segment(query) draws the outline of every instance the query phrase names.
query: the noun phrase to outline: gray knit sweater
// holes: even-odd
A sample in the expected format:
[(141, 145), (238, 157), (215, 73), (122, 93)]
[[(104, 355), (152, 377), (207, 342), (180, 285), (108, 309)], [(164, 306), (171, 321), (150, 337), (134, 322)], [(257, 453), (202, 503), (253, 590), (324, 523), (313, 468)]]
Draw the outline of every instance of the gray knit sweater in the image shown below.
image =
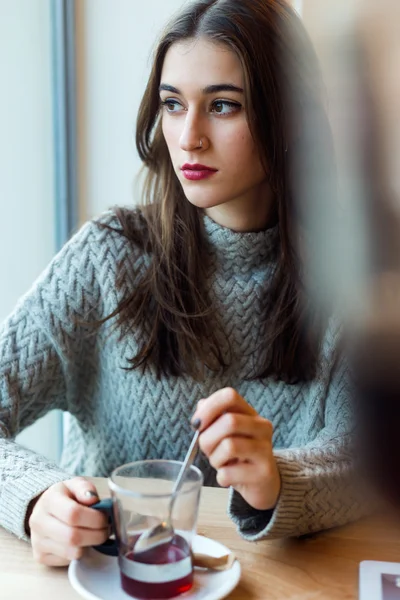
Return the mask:
[[(204, 217), (207, 250), (211, 255), (212, 270), (209, 284), (217, 315), (230, 339), (234, 360), (224, 376), (209, 372), (199, 384), (188, 376), (158, 378), (150, 367), (143, 373), (123, 369), (137, 347), (139, 331), (121, 340), (110, 323), (88, 334), (78, 323), (102, 318), (112, 312), (121, 296), (132, 290), (149, 259), (129, 244), (125, 238), (89, 222), (65, 246), (0, 328), (0, 525), (24, 538), (24, 518), (29, 501), (50, 485), (75, 475), (107, 476), (118, 465), (135, 460), (156, 458), (183, 459), (191, 437), (189, 421), (199, 400), (226, 386), (234, 387), (263, 417), (270, 419), (274, 426), (274, 448), (282, 479), (282, 491), (274, 511), (255, 511), (235, 492), (231, 492), (228, 512), (246, 539), (298, 535), (342, 524), (360, 515), (349, 491), (351, 468), (349, 450), (350, 410), (346, 368), (337, 355), (337, 332), (331, 326), (324, 337), (317, 377), (312, 383), (289, 385), (270, 379), (248, 381), (247, 374), (264, 359), (261, 342), (265, 325), (263, 319), (268, 306), (268, 291), (279, 248), (278, 228), (258, 233), (235, 233)], [(68, 412), (70, 417), (60, 466), (16, 444), (13, 439), (23, 429), (55, 407)], [(216, 485), (215, 472), (204, 456), (199, 456), (197, 464), (203, 470), (206, 485)], [(116, 279), (119, 269), (124, 274), (125, 288), (117, 292)], [(111, 213), (106, 213), (102, 221), (118, 225)]]

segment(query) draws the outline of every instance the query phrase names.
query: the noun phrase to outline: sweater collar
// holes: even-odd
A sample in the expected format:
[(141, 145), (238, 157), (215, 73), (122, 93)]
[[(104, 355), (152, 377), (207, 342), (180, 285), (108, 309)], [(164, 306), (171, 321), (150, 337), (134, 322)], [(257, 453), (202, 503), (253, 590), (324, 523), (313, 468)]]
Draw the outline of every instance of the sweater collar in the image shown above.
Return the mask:
[(233, 263), (237, 266), (249, 268), (254, 268), (270, 262), (275, 262), (277, 258), (277, 253), (279, 246), (279, 226), (277, 225), (265, 230), (257, 232), (236, 232), (218, 224), (205, 214), (204, 217), (204, 228), (211, 252), (221, 261), (228, 263)]

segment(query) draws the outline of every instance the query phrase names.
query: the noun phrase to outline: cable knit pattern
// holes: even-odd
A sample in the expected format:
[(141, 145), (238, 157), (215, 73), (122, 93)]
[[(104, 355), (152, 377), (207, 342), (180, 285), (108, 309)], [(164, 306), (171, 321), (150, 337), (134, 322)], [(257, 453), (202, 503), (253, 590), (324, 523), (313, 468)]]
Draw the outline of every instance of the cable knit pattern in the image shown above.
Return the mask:
[[(208, 284), (218, 318), (229, 338), (232, 354), (232, 364), (224, 375), (208, 372), (200, 384), (187, 376), (157, 379), (153, 368), (147, 368), (145, 373), (124, 370), (143, 332), (137, 331), (119, 341), (119, 335), (110, 322), (98, 329), (86, 325), (111, 313), (122, 296), (133, 290), (149, 260), (120, 235), (88, 222), (65, 246), (0, 328), (0, 524), (19, 536), (24, 537), (24, 518), (29, 501), (50, 485), (75, 475), (107, 476), (118, 464), (141, 459), (164, 458), (182, 460), (191, 438), (189, 421), (199, 400), (228, 385), (234, 387), (262, 416), (271, 420), (274, 426), (274, 445), (282, 479), (282, 490), (278, 504), (273, 511), (255, 511), (233, 490), (228, 509), (241, 534), (249, 539), (302, 534), (340, 524), (358, 517), (360, 513), (349, 490), (351, 467), (348, 438), (351, 420), (346, 368), (336, 357), (337, 333), (331, 326), (324, 338), (318, 374), (314, 382), (297, 385), (288, 385), (269, 379), (251, 381), (247, 378), (264, 360), (263, 335), (268, 305), (268, 292), (279, 249), (279, 237), (277, 228), (258, 233), (235, 233), (204, 217), (206, 247), (212, 267)], [(60, 467), (16, 444), (13, 439), (23, 429), (55, 407), (70, 413), (70, 418)], [(201, 454), (196, 461), (204, 473), (205, 485), (216, 485), (215, 472)], [(124, 276), (124, 290), (117, 291), (116, 278), (120, 269)], [(117, 226), (115, 217), (108, 212), (102, 219)]]

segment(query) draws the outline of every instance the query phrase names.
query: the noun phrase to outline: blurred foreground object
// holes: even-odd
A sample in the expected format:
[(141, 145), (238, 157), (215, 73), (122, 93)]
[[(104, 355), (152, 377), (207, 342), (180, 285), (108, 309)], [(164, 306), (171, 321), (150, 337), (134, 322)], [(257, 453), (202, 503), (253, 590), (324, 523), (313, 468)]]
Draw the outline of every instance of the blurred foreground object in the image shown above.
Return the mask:
[[(299, 159), (299, 204), (306, 209), (307, 228), (310, 232), (309, 247), (309, 285), (317, 303), (331, 307), (331, 302), (344, 321), (350, 359), (354, 369), (356, 388), (355, 397), (360, 435), (362, 461), (384, 495), (400, 508), (400, 349), (400, 6), (399, 0), (338, 0), (334, 2), (304, 0), (304, 18), (322, 66), (322, 75), (327, 87), (328, 110), (333, 132), (337, 162), (337, 188), (334, 192), (324, 178), (325, 172), (317, 165), (307, 172), (307, 180), (301, 177), (302, 165), (308, 148), (301, 149)], [(329, 197), (337, 196), (341, 216), (338, 222), (328, 200), (326, 209), (320, 191), (325, 189)], [(319, 132), (310, 127), (310, 139), (318, 144)]]

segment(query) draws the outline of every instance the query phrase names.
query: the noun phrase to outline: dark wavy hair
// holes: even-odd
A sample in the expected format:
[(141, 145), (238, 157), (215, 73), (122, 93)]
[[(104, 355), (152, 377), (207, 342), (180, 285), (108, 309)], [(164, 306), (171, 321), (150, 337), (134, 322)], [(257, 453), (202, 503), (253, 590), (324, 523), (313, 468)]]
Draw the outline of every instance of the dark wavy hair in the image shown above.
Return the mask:
[[(205, 366), (214, 370), (225, 369), (228, 363), (214, 319), (213, 307), (206, 291), (207, 266), (205, 262), (202, 212), (187, 200), (173, 168), (161, 128), (159, 88), (163, 63), (168, 49), (177, 42), (200, 37), (225, 45), (239, 56), (245, 77), (246, 112), (249, 126), (263, 162), (268, 169), (279, 223), (280, 247), (277, 268), (269, 291), (272, 302), (265, 318), (268, 329), (264, 345), (268, 349), (266, 363), (253, 377), (273, 376), (287, 382), (312, 379), (315, 375), (322, 331), (326, 321), (307, 298), (302, 277), (303, 267), (299, 242), (302, 212), (294, 197), (294, 158), (297, 146), (308, 155), (300, 170), (306, 174), (306, 163), (314, 165), (325, 154), (324, 165), (333, 161), (332, 139), (323, 104), (323, 88), (316, 56), (301, 20), (285, 0), (198, 0), (187, 5), (166, 27), (156, 49), (152, 69), (137, 118), (136, 145), (145, 170), (144, 197), (138, 210), (115, 208), (121, 226), (117, 230), (150, 257), (149, 266), (132, 293), (122, 299), (109, 318), (115, 317), (123, 336), (134, 330), (146, 331), (136, 355), (129, 359), (130, 368), (155, 364), (158, 374), (189, 375), (200, 378)], [(314, 134), (309, 145), (306, 138), (310, 118), (317, 121), (321, 139), (316, 148)], [(124, 288), (121, 276), (117, 286)]]

